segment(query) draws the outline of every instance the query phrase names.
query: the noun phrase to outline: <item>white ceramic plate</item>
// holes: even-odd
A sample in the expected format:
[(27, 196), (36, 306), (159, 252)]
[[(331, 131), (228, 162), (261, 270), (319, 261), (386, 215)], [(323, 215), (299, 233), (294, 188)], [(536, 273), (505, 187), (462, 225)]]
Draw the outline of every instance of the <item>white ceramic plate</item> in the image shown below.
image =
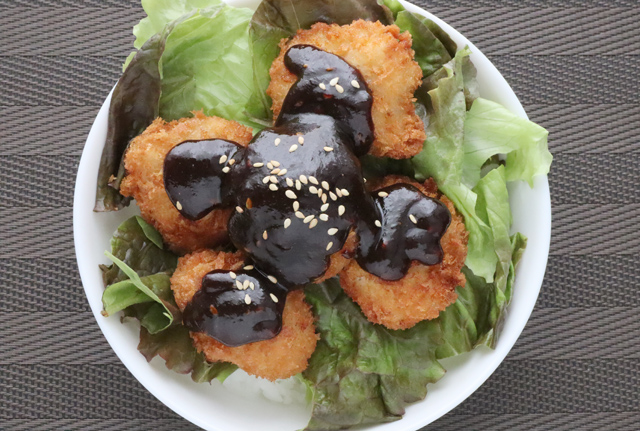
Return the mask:
[[(97, 116), (87, 139), (78, 170), (74, 199), (74, 237), (79, 271), (87, 297), (98, 324), (108, 342), (123, 363), (142, 385), (167, 406), (183, 417), (206, 430), (217, 431), (234, 431), (259, 429), (263, 431), (291, 431), (304, 428), (311, 413), (309, 407), (301, 404), (279, 404), (251, 394), (242, 388), (231, 390), (215, 381), (210, 385), (193, 383), (189, 376), (179, 375), (166, 369), (164, 363), (156, 358), (149, 364), (136, 348), (138, 341), (138, 326), (131, 324), (122, 325), (117, 317), (106, 318), (101, 315), (103, 285), (98, 265), (107, 262), (103, 254), (116, 227), (124, 220), (137, 212), (135, 206), (116, 213), (94, 213), (95, 187), (100, 157), (106, 135), (110, 95), (105, 101)], [(544, 275), (550, 242), (551, 216), (549, 188), (546, 177), (537, 177), (533, 190), (523, 183), (512, 183), (509, 187), (514, 222), (513, 232), (520, 231), (529, 238), (528, 246), (518, 267), (514, 293), (496, 350), (483, 348), (442, 362), (448, 372), (437, 384), (429, 385), (427, 399), (408, 407), (403, 420), (366, 428), (378, 431), (414, 431), (444, 415), (473, 393), (493, 372), (501, 363), (521, 333), (534, 307)], [(526, 118), (525, 112), (511, 88), (491, 62), (468, 40), (447, 24), (420, 8), (403, 2), (408, 10), (424, 15), (438, 23), (460, 46), (469, 45), (473, 53), (471, 57), (478, 71), (479, 86), (482, 97), (493, 100), (505, 106), (512, 112)], [(227, 0), (234, 6), (257, 7), (258, 0)]]

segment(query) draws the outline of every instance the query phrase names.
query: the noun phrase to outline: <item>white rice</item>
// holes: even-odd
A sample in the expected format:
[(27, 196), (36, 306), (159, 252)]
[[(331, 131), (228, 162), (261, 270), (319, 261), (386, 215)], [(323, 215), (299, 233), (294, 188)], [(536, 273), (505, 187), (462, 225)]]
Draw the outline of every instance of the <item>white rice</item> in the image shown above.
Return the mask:
[(283, 379), (272, 382), (268, 380), (251, 376), (239, 369), (234, 372), (224, 381), (223, 386), (232, 392), (242, 396), (243, 398), (250, 397), (257, 398), (262, 397), (270, 401), (285, 404), (306, 404), (306, 386), (295, 376), (287, 379)]

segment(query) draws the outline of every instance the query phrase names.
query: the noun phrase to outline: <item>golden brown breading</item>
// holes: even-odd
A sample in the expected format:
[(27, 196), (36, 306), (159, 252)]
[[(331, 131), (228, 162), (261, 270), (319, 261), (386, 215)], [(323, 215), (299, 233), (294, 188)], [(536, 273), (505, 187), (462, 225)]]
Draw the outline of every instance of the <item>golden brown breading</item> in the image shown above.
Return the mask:
[(357, 234), (353, 231), (349, 233), (349, 234), (342, 249), (339, 251), (331, 255), (329, 266), (323, 276), (315, 280), (314, 283), (319, 283), (337, 275), (350, 263), (355, 253), (358, 242)]
[(283, 39), (280, 43), (280, 54), (273, 63), (270, 70), (271, 81), (266, 93), (273, 99), (274, 119), (279, 113), (286, 95), (297, 78), (284, 66), (284, 55), (291, 46), (299, 44), (309, 44), (341, 57), (361, 72), (373, 96), (372, 116), (375, 130), (375, 140), (369, 152), (375, 156), (395, 158), (399, 159), (414, 156), (422, 150), (425, 137), (423, 123), (415, 113), (414, 104), (414, 93), (421, 83), (422, 73), (419, 65), (415, 62), (411, 36), (408, 32), (402, 33), (396, 25), (385, 26), (380, 23), (358, 20), (349, 25), (339, 26), (335, 24), (316, 23), (308, 30), (300, 30), (291, 40)]
[[(196, 349), (203, 352), (209, 361), (224, 361), (236, 364), (247, 373), (271, 380), (287, 378), (305, 370), (308, 364), (308, 360), (315, 349), (318, 337), (315, 331), (314, 318), (309, 305), (305, 301), (303, 292), (299, 290), (288, 294), (283, 315), (283, 326), (281, 332), (273, 339), (251, 343), (236, 347), (229, 347), (202, 333), (191, 333)], [(238, 270), (243, 266), (244, 258), (241, 253), (227, 253), (203, 250), (183, 257), (179, 259), (177, 268), (171, 279), (171, 285), (178, 307), (183, 310), (196, 292), (200, 289), (202, 278), (209, 272), (217, 269)]]
[(142, 134), (133, 139), (125, 155), (125, 166), (127, 174), (122, 182), (120, 191), (125, 196), (133, 196), (136, 200), (143, 218), (152, 224), (159, 231), (166, 242), (177, 252), (186, 252), (209, 247), (214, 247), (227, 240), (227, 223), (231, 213), (229, 209), (215, 210), (200, 220), (192, 221), (182, 216), (171, 202), (164, 188), (163, 171), (164, 158), (173, 147), (186, 140), (211, 139), (219, 138), (234, 141), (246, 147), (252, 137), (251, 129), (233, 121), (229, 121), (218, 117), (208, 117), (200, 112), (194, 112), (194, 118), (185, 118), (167, 123), (160, 118), (156, 119)]
[(452, 215), (452, 221), (447, 231), (441, 240), (441, 244), (444, 254), (443, 260), (439, 265), (429, 266), (413, 262), (406, 276), (397, 281), (385, 281), (363, 270), (354, 259), (340, 275), (340, 282), (345, 291), (361, 308), (363, 312), (371, 322), (383, 325), (391, 329), (408, 329), (420, 321), (437, 318), (440, 312), (455, 301), (457, 297), (455, 290), (456, 286), (464, 287), (466, 280), (461, 271), (466, 258), (468, 234), (461, 215), (457, 213), (453, 204), (449, 199), (438, 193), (435, 183), (431, 180), (422, 185), (405, 177), (397, 176), (387, 176), (379, 183), (373, 186), (373, 191), (397, 183), (407, 183), (416, 187), (425, 195), (439, 199), (446, 205)]

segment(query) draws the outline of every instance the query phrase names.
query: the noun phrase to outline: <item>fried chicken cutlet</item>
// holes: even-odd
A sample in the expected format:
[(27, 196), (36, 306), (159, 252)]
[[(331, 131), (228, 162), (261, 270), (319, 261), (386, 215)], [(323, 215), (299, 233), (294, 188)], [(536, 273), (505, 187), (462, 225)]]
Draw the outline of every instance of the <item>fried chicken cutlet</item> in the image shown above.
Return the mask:
[(405, 183), (414, 186), (427, 196), (441, 200), (448, 208), (452, 216), (450, 225), (440, 242), (445, 256), (440, 264), (429, 266), (413, 261), (405, 277), (396, 281), (386, 281), (362, 269), (354, 259), (340, 274), (340, 282), (346, 293), (359, 305), (369, 321), (386, 326), (391, 329), (409, 329), (420, 321), (437, 318), (440, 312), (455, 301), (457, 297), (455, 289), (458, 285), (464, 287), (466, 280), (461, 271), (466, 258), (468, 234), (461, 215), (457, 213), (453, 204), (449, 199), (438, 193), (435, 183), (431, 180), (421, 184), (403, 176), (387, 176), (377, 184), (372, 185), (373, 191), (398, 183)]
[[(270, 70), (271, 81), (266, 93), (273, 99), (272, 110), (276, 119), (279, 114), (284, 100), (290, 88), (296, 81), (296, 76), (288, 70), (284, 63), (284, 55), (290, 47), (300, 44), (308, 44), (339, 56), (361, 72), (373, 96), (372, 116), (374, 125), (375, 139), (369, 153), (379, 157), (389, 157), (399, 159), (412, 157), (422, 150), (425, 138), (424, 125), (413, 109), (414, 93), (421, 83), (422, 74), (421, 69), (414, 59), (411, 36), (408, 32), (402, 33), (396, 25), (385, 26), (380, 23), (358, 20), (349, 25), (339, 26), (335, 24), (316, 23), (308, 30), (300, 30), (292, 39), (283, 39), (280, 43), (280, 54), (274, 61)], [(345, 86), (351, 83), (340, 83)]]
[[(229, 347), (203, 333), (191, 333), (196, 349), (203, 352), (208, 361), (224, 361), (236, 364), (247, 373), (270, 380), (288, 378), (306, 369), (311, 355), (315, 349), (318, 337), (315, 331), (314, 318), (309, 305), (305, 302), (303, 290), (296, 290), (288, 294), (284, 309), (282, 330), (275, 338), (246, 344), (236, 347)], [(211, 271), (220, 269), (234, 271), (242, 268), (244, 260), (242, 253), (227, 253), (203, 250), (183, 257), (179, 259), (177, 268), (171, 279), (171, 286), (178, 307), (183, 310), (200, 287), (202, 278)]]
[(177, 252), (187, 252), (205, 248), (214, 247), (228, 239), (227, 224), (232, 209), (215, 210), (200, 220), (193, 221), (183, 217), (171, 202), (166, 192), (163, 177), (163, 166), (166, 155), (175, 146), (186, 140), (214, 139), (218, 138), (233, 141), (246, 147), (252, 137), (252, 130), (236, 122), (216, 117), (207, 117), (201, 112), (195, 112), (193, 118), (185, 118), (167, 123), (160, 118), (156, 119), (143, 133), (133, 139), (125, 155), (125, 168), (127, 173), (122, 182), (120, 192), (125, 196), (135, 197), (143, 218), (152, 224), (161, 234), (164, 240)]

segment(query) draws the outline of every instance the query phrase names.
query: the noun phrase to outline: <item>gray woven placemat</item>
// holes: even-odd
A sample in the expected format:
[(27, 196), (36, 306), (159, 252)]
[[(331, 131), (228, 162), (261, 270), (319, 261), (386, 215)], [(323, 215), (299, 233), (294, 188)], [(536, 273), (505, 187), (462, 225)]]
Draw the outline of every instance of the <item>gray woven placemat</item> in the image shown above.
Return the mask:
[[(531, 118), (548, 129), (555, 162), (550, 178), (554, 216), (551, 256), (540, 298), (532, 317), (512, 352), (489, 380), (463, 404), (425, 430), (636, 430), (640, 428), (640, 233), (640, 103), (640, 7), (637, 0), (438, 0), (417, 2), (456, 27), (488, 55), (510, 82)], [(168, 431), (197, 429), (158, 402), (129, 374), (106, 343), (89, 310), (76, 269), (72, 239), (71, 210), (75, 172), (84, 141), (102, 101), (119, 76), (121, 64), (132, 43), (131, 28), (143, 15), (137, 0), (1, 0), (0, 7), (0, 430), (131, 430)]]

